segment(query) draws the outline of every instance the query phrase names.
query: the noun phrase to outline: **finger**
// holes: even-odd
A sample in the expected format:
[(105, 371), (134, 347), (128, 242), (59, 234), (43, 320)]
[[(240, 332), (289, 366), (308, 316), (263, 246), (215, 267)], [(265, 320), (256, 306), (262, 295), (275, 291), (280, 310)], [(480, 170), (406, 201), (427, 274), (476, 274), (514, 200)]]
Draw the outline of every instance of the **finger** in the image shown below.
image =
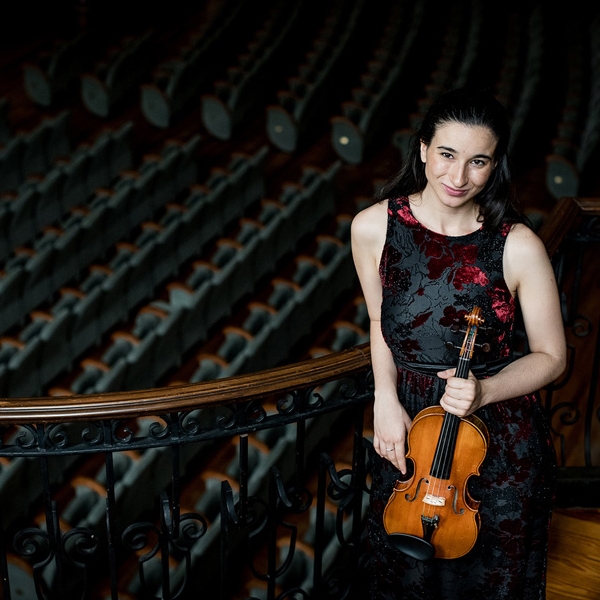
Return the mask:
[(442, 378), (443, 379), (448, 379), (454, 375), (456, 370), (456, 368), (452, 368), (448, 369), (437, 372), (438, 377)]

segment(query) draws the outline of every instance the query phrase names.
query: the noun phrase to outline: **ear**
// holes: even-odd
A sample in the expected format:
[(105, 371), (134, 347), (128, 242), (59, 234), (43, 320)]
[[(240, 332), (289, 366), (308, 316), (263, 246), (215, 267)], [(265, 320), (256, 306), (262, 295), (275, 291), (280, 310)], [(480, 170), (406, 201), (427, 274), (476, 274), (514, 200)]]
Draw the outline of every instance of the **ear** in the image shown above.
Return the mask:
[(423, 140), (421, 138), (420, 143), (420, 156), (423, 163), (426, 163), (426, 154), (427, 146)]

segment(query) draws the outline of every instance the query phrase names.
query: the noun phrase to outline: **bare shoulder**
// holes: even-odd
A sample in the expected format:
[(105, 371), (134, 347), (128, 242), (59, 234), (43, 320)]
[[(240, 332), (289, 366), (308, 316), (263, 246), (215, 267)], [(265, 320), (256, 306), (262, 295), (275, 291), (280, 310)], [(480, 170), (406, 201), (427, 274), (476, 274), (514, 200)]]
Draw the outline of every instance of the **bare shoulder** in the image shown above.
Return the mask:
[(537, 234), (524, 224), (517, 224), (512, 227), (507, 238), (504, 256), (504, 274), (506, 282), (513, 293), (524, 285), (531, 283), (540, 286), (542, 281), (548, 282), (554, 280), (553, 270), (544, 244)]
[(387, 201), (385, 200), (371, 205), (357, 213), (353, 219), (352, 224), (352, 235), (354, 239), (359, 239), (363, 241), (379, 241), (385, 234), (387, 227)]
[(511, 228), (507, 238), (507, 251), (510, 257), (516, 259), (527, 258), (525, 257), (534, 258), (536, 255), (547, 259), (547, 254), (543, 243), (537, 234), (530, 228), (526, 224), (518, 223)]

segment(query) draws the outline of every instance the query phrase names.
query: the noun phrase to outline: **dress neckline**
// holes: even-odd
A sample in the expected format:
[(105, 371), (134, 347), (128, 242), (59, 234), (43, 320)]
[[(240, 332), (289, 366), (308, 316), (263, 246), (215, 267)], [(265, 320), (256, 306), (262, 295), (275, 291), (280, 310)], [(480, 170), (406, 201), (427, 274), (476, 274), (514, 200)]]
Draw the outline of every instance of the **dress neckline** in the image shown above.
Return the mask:
[(410, 218), (417, 226), (431, 235), (448, 239), (457, 239), (468, 238), (481, 232), (483, 228), (483, 225), (471, 232), (460, 235), (452, 235), (441, 233), (427, 227), (417, 219), (412, 210), (408, 196), (404, 196), (396, 199), (400, 206), (404, 206)]

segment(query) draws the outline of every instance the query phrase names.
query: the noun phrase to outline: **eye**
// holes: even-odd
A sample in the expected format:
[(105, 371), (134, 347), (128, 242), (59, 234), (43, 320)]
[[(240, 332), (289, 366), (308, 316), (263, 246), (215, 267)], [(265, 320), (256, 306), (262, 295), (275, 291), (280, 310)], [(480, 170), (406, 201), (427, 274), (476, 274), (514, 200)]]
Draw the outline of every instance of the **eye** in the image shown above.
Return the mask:
[(480, 159), (474, 159), (472, 162), (473, 164), (477, 166), (482, 167), (487, 165), (487, 161)]

